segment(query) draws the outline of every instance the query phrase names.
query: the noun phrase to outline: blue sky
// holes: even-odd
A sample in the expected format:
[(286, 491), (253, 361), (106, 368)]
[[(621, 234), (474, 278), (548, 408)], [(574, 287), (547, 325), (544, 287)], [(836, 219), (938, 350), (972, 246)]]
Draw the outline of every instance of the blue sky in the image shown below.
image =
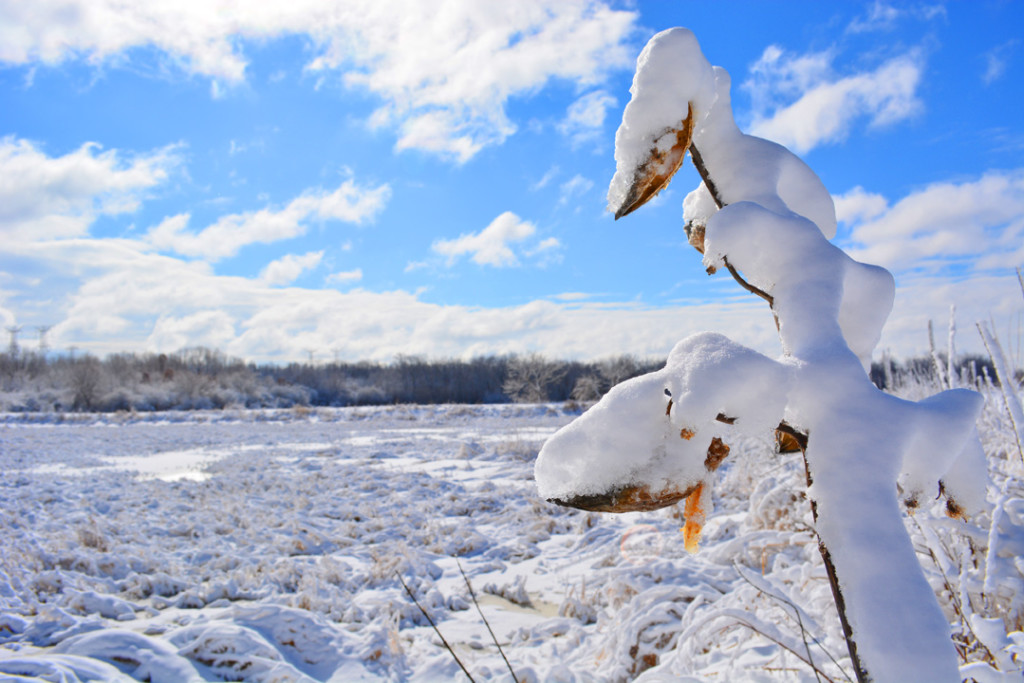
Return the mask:
[(125, 5), (108, 0), (0, 0), (0, 322), (22, 326), (21, 341), (33, 345), (37, 326), (50, 325), (49, 346), (94, 351), (171, 351), (200, 344), (256, 361), (392, 359), (402, 353), (436, 358), (537, 351), (553, 357), (590, 359), (625, 353), (657, 358), (691, 332), (714, 329), (770, 354), (779, 350), (770, 312), (725, 275), (707, 276), (682, 231), (681, 200), (699, 181), (689, 164), (653, 203), (616, 223), (605, 208), (605, 192), (614, 170), (614, 139), (639, 51), (653, 33), (677, 25), (694, 30), (708, 59), (731, 73), (736, 118), (743, 129), (790, 146), (820, 175), (835, 199), (840, 226), (837, 242), (856, 258), (888, 267), (897, 279), (897, 302), (879, 348), (906, 357), (927, 350), (927, 321), (934, 320), (943, 343), (953, 304), (961, 351), (980, 348), (974, 322), (991, 319), (1011, 351), (1017, 352), (1024, 299), (1014, 268), (1024, 263), (1024, 4), (1017, 2), (646, 2), (312, 1), (245, 3), (156, 0)]

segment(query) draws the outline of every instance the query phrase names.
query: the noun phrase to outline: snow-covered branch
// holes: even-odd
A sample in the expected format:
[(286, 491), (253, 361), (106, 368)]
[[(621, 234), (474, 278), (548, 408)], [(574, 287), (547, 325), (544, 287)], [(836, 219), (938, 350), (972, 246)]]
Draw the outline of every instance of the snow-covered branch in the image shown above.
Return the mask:
[[(837, 227), (831, 195), (810, 168), (783, 146), (742, 133), (732, 118), (729, 74), (706, 61), (691, 31), (674, 28), (654, 36), (639, 57), (630, 100), (615, 140), (617, 169), (609, 190), (609, 207), (620, 216), (635, 210), (667, 184), (689, 149), (705, 181), (685, 198), (684, 217), (709, 273), (723, 266), (771, 301), (784, 354), (775, 361), (716, 334), (704, 333), (685, 339), (672, 350), (666, 368), (619, 385), (590, 411), (549, 439), (537, 459), (536, 476), (541, 495), (564, 502), (629, 490), (636, 500), (674, 502), (688, 496), (686, 510), (703, 517), (709, 504), (714, 470), (706, 465), (713, 438), (727, 443), (738, 435), (770, 438), (783, 422), (807, 437), (804, 453), (816, 528), (849, 638), (851, 659), (861, 679), (959, 681), (949, 626), (923, 573), (901, 517), (898, 490), (913, 505), (919, 498), (946, 493), (952, 512), (972, 514), (984, 506), (984, 468), (974, 424), (983, 402), (973, 391), (952, 390), (918, 403), (883, 394), (865, 373), (896, 295), (893, 276), (883, 268), (855, 261), (831, 242)], [(719, 413), (736, 418), (729, 426), (715, 419)]]

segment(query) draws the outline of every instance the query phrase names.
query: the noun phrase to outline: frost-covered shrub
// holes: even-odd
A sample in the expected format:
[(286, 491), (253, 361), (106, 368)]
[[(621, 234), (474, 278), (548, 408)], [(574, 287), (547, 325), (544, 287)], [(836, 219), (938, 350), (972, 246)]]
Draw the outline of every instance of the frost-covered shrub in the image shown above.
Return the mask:
[[(728, 271), (741, 286), (767, 301), (778, 329), (783, 355), (774, 360), (713, 332), (698, 333), (677, 343), (662, 369), (617, 385), (586, 413), (549, 439), (538, 456), (535, 472), (539, 493), (553, 502), (589, 510), (620, 512), (649, 510), (684, 501), (686, 548), (695, 550), (712, 503), (716, 472), (739, 438), (775, 441), (780, 451), (801, 452), (814, 528), (858, 680), (960, 680), (949, 624), (924, 573), (902, 519), (900, 500), (912, 511), (941, 495), (951, 516), (984, 514), (987, 470), (975, 425), (984, 403), (976, 392), (953, 388), (914, 402), (880, 392), (869, 376), (872, 354), (894, 301), (895, 283), (888, 270), (855, 261), (831, 242), (838, 226), (831, 194), (812, 170), (783, 146), (742, 133), (733, 121), (729, 74), (707, 62), (692, 32), (672, 28), (653, 37), (638, 59), (631, 95), (616, 137), (616, 171), (607, 196), (617, 219), (637, 209), (664, 188), (689, 154), (703, 181), (683, 202), (687, 236), (709, 273)], [(766, 484), (752, 495), (753, 517), (769, 529), (797, 528), (798, 516), (774, 514), (774, 509), (803, 502), (787, 487)]]

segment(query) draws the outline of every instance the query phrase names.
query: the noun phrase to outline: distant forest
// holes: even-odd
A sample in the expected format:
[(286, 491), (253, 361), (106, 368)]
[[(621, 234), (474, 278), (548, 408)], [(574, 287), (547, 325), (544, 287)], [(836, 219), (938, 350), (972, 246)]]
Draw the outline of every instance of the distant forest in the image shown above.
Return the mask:
[[(100, 359), (90, 355), (56, 355), (12, 348), (0, 355), (0, 412), (94, 412), (185, 410), (236, 408), (287, 408), (297, 406), (345, 406), (395, 404), (546, 402), (593, 402), (619, 382), (664, 367), (664, 361), (643, 360), (629, 355), (593, 362), (551, 360), (537, 354), (480, 357), (469, 360), (430, 360), (418, 357), (399, 357), (390, 363), (292, 363), (284, 366), (247, 363), (203, 346), (168, 354), (119, 353)], [(881, 389), (911, 381), (933, 383), (946, 364), (937, 357), (923, 357), (904, 362), (887, 361), (872, 365), (872, 378)], [(990, 360), (979, 356), (957, 358), (958, 374), (967, 385), (978, 379), (996, 381)]]

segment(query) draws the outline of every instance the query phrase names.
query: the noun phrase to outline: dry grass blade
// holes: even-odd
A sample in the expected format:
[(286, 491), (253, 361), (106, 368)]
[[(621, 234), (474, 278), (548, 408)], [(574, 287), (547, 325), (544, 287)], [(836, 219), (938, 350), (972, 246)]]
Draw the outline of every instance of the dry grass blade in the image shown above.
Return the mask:
[(475, 683), (475, 680), (467, 669), (463, 664), (437, 627), (435, 623), (422, 605), (418, 602), (413, 593), (400, 574), (396, 571), (395, 573), (403, 587), (411, 599), (428, 621), (433, 629), (440, 639), (442, 643), (452, 656), (456, 662), (472, 683)]
[(519, 683), (518, 679), (498, 640), (478, 603), (475, 593), (468, 578), (463, 569), (460, 561), (456, 558), (457, 565), (463, 577), (475, 606), (502, 658), (505, 662), (515, 683)]
[(833, 680), (820, 670), (814, 662), (807, 639), (809, 635), (811, 639), (825, 654), (839, 670), (847, 681), (853, 682), (839, 663), (818, 638), (808, 633), (804, 625), (800, 608), (790, 600), (767, 590), (755, 584), (740, 568), (734, 561), (733, 566), (740, 578), (761, 593), (782, 603), (792, 609), (801, 632), (801, 636), (805, 649), (807, 657), (805, 661), (813, 669), (816, 679), (820, 681), (820, 676), (825, 676), (826, 680)]

